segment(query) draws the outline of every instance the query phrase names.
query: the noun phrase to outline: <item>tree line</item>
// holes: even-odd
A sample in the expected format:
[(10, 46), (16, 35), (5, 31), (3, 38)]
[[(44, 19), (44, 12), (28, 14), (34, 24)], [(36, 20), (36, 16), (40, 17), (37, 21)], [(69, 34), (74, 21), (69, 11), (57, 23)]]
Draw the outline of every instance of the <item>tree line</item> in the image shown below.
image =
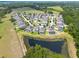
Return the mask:
[(72, 35), (75, 39), (74, 40), (76, 44), (75, 43), (77, 50), (77, 55), (79, 58), (79, 8), (76, 8), (72, 7), (74, 8), (67, 7), (63, 7), (64, 10), (63, 15), (64, 20), (65, 24), (69, 25), (67, 26), (67, 30), (64, 30), (67, 32)]

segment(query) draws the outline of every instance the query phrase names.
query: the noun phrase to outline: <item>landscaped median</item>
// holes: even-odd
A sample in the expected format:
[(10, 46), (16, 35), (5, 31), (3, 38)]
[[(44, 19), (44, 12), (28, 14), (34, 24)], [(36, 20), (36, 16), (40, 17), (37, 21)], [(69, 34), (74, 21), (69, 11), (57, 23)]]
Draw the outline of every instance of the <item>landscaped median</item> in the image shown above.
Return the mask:
[(56, 39), (63, 39), (67, 42), (68, 52), (70, 57), (73, 58), (77, 58), (76, 51), (77, 51), (75, 45), (74, 38), (69, 34), (64, 32), (58, 33), (60, 34), (50, 35), (40, 35), (38, 34), (34, 35), (31, 33), (26, 32), (22, 31), (19, 32), (19, 33), (24, 36), (28, 37), (37, 38), (40, 40), (50, 41), (54, 41)]

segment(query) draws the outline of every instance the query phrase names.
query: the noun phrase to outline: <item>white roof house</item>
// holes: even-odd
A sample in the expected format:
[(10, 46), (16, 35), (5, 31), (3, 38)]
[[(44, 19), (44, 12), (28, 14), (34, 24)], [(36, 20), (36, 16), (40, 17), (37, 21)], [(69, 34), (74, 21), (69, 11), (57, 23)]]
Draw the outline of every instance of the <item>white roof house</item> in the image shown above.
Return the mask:
[[(25, 22), (28, 22), (29, 24), (28, 26), (26, 26), (25, 31), (27, 31), (27, 32), (31, 32), (32, 30), (33, 32), (39, 32), (40, 34), (44, 34), (46, 30), (49, 32), (49, 34), (54, 34), (55, 33), (55, 28), (57, 28), (58, 29), (58, 31), (62, 31), (64, 26), (64, 21), (63, 21), (63, 18), (62, 15), (57, 15), (57, 14), (47, 14), (47, 13), (31, 13), (31, 14), (28, 13), (28, 14), (25, 13), (25, 14), (23, 14), (21, 13), (21, 15)], [(20, 19), (19, 17), (16, 16), (16, 19)], [(20, 24), (24, 24), (21, 22)], [(23, 20), (21, 19), (20, 21)], [(48, 23), (48, 21), (50, 22)], [(48, 26), (47, 24), (49, 24)], [(31, 27), (32, 25), (33, 27)], [(23, 25), (20, 25), (23, 26)], [(45, 29), (47, 29), (45, 30)]]

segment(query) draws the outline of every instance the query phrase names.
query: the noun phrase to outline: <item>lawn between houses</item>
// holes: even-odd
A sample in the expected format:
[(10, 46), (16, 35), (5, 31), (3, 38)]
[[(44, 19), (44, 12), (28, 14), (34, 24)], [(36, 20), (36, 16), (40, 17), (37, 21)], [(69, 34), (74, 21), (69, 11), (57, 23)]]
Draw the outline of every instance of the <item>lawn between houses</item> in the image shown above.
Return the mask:
[(7, 14), (4, 19), (3, 17), (2, 19), (2, 23), (0, 23), (0, 38), (1, 36), (0, 41), (0, 57), (22, 57), (22, 51), (20, 46), (20, 42), (19, 44), (18, 39), (16, 33), (13, 28), (13, 26), (9, 19), (11, 18), (10, 15), (11, 14)]

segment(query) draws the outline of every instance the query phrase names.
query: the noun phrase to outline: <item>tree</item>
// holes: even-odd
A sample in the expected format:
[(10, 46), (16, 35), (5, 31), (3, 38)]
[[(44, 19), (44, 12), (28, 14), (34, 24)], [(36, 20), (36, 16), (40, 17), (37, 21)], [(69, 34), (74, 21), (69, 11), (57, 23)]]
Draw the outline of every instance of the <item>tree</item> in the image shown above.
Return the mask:
[(60, 58), (64, 57), (64, 56), (53, 52), (45, 48), (43, 48), (39, 45), (34, 46), (36, 47), (31, 48), (30, 47), (28, 51), (27, 51), (25, 56), (23, 57), (30, 58)]
[(0, 35), (0, 40), (2, 38)]

